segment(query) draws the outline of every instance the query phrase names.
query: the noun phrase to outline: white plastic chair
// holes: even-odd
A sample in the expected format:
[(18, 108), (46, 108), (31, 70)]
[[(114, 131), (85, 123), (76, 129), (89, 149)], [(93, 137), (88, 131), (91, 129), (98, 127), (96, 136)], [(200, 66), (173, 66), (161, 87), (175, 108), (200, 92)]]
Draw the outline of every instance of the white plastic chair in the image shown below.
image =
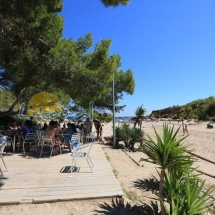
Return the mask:
[[(93, 142), (92, 142), (88, 144), (87, 144), (77, 147), (77, 149), (74, 149), (72, 153), (71, 154), (72, 158), (73, 156), (72, 164), (72, 168), (75, 169), (76, 165), (76, 158), (85, 158), (91, 170), (92, 173), (93, 171), (92, 167), (93, 168), (94, 167), (92, 162), (90, 156), (89, 157), (90, 152)], [(82, 152), (81, 150), (85, 148), (89, 148), (87, 152)]]
[[(1, 145), (0, 156), (5, 167), (5, 168), (7, 172), (7, 168), (3, 158), (3, 154), (5, 147), (7, 143), (12, 142), (12, 139), (10, 137), (4, 136), (0, 136), (0, 141)], [(1, 170), (2, 175), (3, 177), (3, 174)]]
[(79, 133), (73, 133), (72, 136), (72, 138), (74, 138), (78, 139), (79, 142), (81, 142), (81, 137), (80, 139), (81, 134)]
[(37, 147), (42, 144), (41, 143), (42, 139), (41, 141), (42, 137), (43, 131), (40, 130), (36, 130), (35, 133), (35, 141), (36, 139), (35, 144), (35, 148), (37, 152)]
[(30, 133), (26, 134), (26, 135), (23, 142), (23, 152), (25, 155), (25, 149), (24, 145), (27, 144), (34, 143), (36, 147), (36, 135), (33, 133)]
[(86, 135), (85, 138), (87, 143), (88, 142), (91, 140), (93, 143), (95, 140), (95, 135), (96, 131), (95, 131), (91, 133)]
[(71, 152), (73, 153), (73, 151), (78, 149), (80, 147), (80, 143), (79, 138), (77, 134), (73, 134), (70, 141)]
[[(52, 157), (53, 150), (55, 145), (58, 145), (60, 148), (60, 153), (62, 154), (60, 142), (59, 140), (58, 143), (56, 143), (53, 141), (51, 136), (49, 135), (42, 135), (42, 146), (40, 154), (40, 158), (41, 157), (41, 153), (42, 155), (44, 145), (48, 145), (50, 147), (51, 151), (50, 158)], [(56, 139), (54, 140), (58, 140), (60, 139)]]

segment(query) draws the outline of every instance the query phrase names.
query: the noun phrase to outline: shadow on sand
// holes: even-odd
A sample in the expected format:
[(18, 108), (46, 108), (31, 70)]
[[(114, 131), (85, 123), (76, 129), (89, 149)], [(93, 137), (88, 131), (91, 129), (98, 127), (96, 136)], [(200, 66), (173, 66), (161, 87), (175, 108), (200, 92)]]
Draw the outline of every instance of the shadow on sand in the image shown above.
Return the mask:
[[(4, 180), (5, 180), (9, 179), (7, 178), (3, 176), (4, 177), (0, 177), (0, 190), (1, 188), (4, 184)], [(3, 173), (4, 173), (4, 172), (3, 171)]]
[(99, 204), (100, 209), (93, 211), (97, 214), (110, 215), (160, 215), (160, 213), (158, 211), (158, 207), (157, 203), (150, 202), (150, 205), (141, 202), (139, 203), (141, 204), (132, 206), (130, 203), (124, 203), (124, 202), (123, 198), (117, 198), (116, 200), (112, 199), (112, 203), (110, 205), (106, 203), (102, 204)]
[(154, 178), (151, 178), (142, 180), (138, 179), (138, 180), (133, 182), (135, 188), (139, 189), (143, 191), (148, 191), (146, 192), (151, 191), (153, 193), (154, 193), (158, 194), (159, 192), (159, 184)]

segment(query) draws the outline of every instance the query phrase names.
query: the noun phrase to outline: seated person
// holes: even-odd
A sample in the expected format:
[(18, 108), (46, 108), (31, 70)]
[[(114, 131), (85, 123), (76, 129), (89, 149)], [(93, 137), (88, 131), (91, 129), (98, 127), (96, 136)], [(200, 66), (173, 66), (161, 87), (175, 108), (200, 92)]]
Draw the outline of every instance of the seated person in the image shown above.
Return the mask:
[[(34, 133), (34, 127), (33, 127), (31, 122), (30, 120), (26, 120), (25, 125), (21, 127), (19, 138), (20, 141), (18, 141), (22, 144), (26, 135), (26, 134), (33, 133)], [(25, 151), (28, 151), (30, 148), (30, 143), (26, 143), (28, 144), (25, 144)]]
[(62, 128), (61, 126), (61, 131), (65, 131), (66, 129), (66, 125), (64, 123)]
[(51, 121), (50, 120), (49, 125), (46, 129), (44, 133), (44, 135), (46, 135), (51, 136), (52, 140), (52, 142), (56, 143), (56, 145), (54, 147), (53, 151), (53, 155), (57, 155), (60, 147), (58, 144), (60, 140), (59, 137), (59, 129), (55, 127), (56, 125), (55, 121)]
[(84, 123), (81, 123), (81, 124), (78, 129), (79, 131), (80, 132), (84, 131), (85, 128)]
[(47, 123), (44, 123), (43, 128), (42, 126), (41, 131), (45, 131), (48, 126)]
[(4, 129), (7, 133), (8, 132), (10, 128), (10, 123), (7, 123), (7, 124)]
[(68, 130), (68, 132), (64, 138), (64, 142), (67, 147), (68, 147), (70, 152), (71, 152), (71, 148), (70, 144), (71, 138), (74, 133), (77, 133), (77, 131), (76, 127), (74, 123), (69, 123), (67, 124)]
[(58, 121), (54, 121), (54, 126), (55, 128), (59, 128), (59, 124)]
[(13, 120), (10, 124), (8, 128), (7, 127), (7, 132), (13, 132), (17, 131), (18, 127), (17, 129), (17, 124), (16, 120)]

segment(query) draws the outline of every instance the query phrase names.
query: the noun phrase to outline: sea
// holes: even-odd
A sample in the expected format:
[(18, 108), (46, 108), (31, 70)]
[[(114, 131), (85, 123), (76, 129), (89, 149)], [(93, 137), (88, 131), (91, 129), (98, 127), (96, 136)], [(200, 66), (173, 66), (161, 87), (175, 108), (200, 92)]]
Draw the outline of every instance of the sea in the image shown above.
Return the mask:
[(118, 120), (126, 121), (131, 119), (133, 117), (129, 116), (116, 116), (115, 119), (115, 121), (120, 121)]

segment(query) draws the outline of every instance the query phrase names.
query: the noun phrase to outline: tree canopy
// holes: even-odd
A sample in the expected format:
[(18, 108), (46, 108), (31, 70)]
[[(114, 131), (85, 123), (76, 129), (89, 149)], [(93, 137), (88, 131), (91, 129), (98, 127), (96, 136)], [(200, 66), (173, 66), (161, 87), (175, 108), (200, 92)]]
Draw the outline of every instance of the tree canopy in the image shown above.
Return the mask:
[[(0, 87), (9, 89), (14, 95), (18, 96), (21, 90), (25, 88), (21, 98), (24, 102), (28, 100), (35, 94), (42, 91), (48, 91), (60, 95), (68, 100), (68, 96), (74, 100), (76, 104), (84, 107), (88, 107), (89, 102), (94, 101), (95, 108), (102, 109), (112, 109), (112, 78), (114, 73), (115, 85), (115, 91), (116, 105), (123, 97), (123, 93), (133, 94), (134, 90), (134, 78), (131, 70), (123, 71), (118, 69), (121, 65), (120, 56), (116, 54), (110, 56), (109, 52), (111, 44), (111, 40), (102, 40), (95, 46), (93, 51), (89, 53), (89, 48), (94, 46), (91, 32), (75, 41), (71, 38), (62, 40), (63, 18), (58, 14), (62, 9), (62, 0), (44, 0), (46, 1), (32, 0), (28, 1), (22, 0), (18, 1), (12, 0), (2, 0), (0, 3), (0, 26), (1, 30), (0, 39)], [(130, 0), (103, 0), (101, 1), (106, 7), (110, 6), (127, 5)], [(115, 108), (119, 111), (123, 106)]]
[(116, 6), (120, 5), (120, 4), (125, 6), (126, 5), (131, 1), (129, 0), (101, 0), (101, 1), (106, 7), (111, 6)]
[(160, 110), (152, 111), (151, 115), (149, 116), (154, 117), (155, 117), (179, 119), (193, 119), (206, 120), (210, 120), (215, 121), (215, 97), (211, 96), (210, 97), (203, 99), (199, 99), (186, 104), (182, 106), (175, 106)]

